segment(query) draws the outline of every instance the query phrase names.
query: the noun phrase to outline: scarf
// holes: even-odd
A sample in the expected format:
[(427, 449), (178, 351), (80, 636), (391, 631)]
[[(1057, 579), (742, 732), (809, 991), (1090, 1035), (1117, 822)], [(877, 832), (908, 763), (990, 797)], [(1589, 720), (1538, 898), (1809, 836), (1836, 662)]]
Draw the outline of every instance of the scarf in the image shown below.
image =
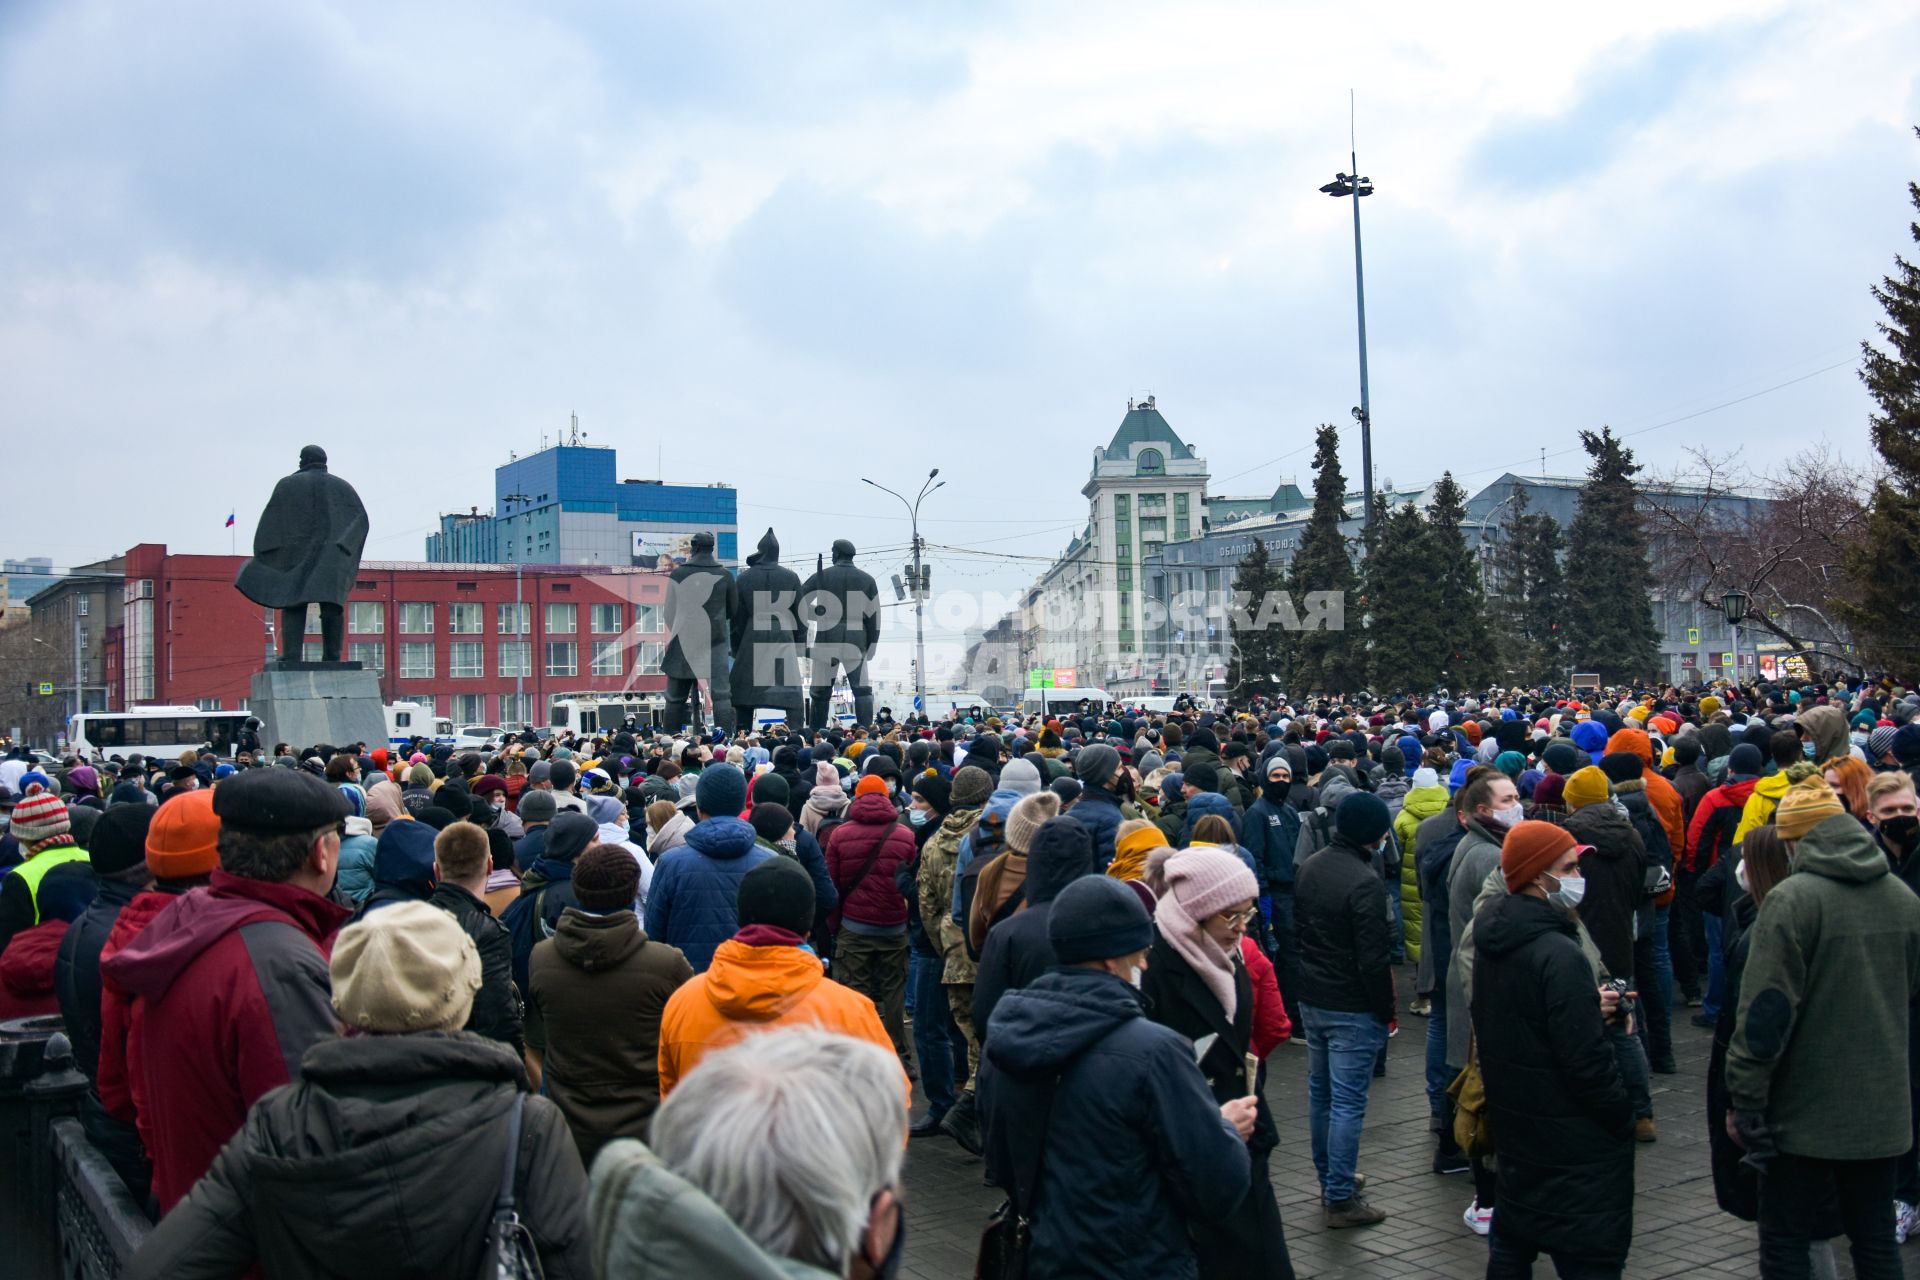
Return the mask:
[(849, 805), (848, 795), (838, 784), (832, 785), (817, 785), (810, 790), (808, 799), (803, 808), (800, 820), (802, 827), (812, 834), (816, 834), (822, 822), (837, 816)]
[(1234, 964), (1238, 952), (1230, 953), (1202, 929), (1187, 913), (1175, 894), (1166, 892), (1159, 900), (1154, 914), (1159, 934), (1188, 964), (1217, 1000), (1229, 1022), (1234, 1020), (1237, 1010), (1237, 1000)]

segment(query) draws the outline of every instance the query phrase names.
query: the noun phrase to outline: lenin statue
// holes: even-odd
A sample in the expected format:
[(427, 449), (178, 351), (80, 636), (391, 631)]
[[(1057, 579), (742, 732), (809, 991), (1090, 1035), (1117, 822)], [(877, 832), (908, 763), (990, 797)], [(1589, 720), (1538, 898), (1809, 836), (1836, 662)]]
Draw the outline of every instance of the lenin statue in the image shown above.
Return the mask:
[(805, 627), (799, 620), (800, 577), (779, 563), (779, 543), (770, 527), (736, 578), (739, 601), (731, 619), (734, 660), (732, 672), (732, 703), (737, 713), (751, 718), (756, 707), (765, 706), (786, 711), (789, 730), (800, 732), (803, 719), (801, 656), (805, 643)]
[(835, 663), (840, 667), (854, 694), (856, 721), (864, 726), (873, 724), (873, 694), (867, 665), (876, 647), (880, 632), (878, 590), (874, 578), (854, 565), (855, 546), (843, 538), (832, 543), (833, 564), (817, 571), (802, 587), (802, 622), (816, 625), (811, 654), (811, 729), (823, 729), (828, 718)]
[(234, 585), (254, 603), (280, 610), (280, 653), (282, 661), (297, 660), (302, 652), (307, 604), (320, 606), (323, 661), (339, 662), (342, 652), (345, 603), (354, 583), (368, 531), (368, 516), (352, 485), (328, 473), (326, 452), (311, 444), (301, 450), (297, 472), (279, 480), (257, 526), (251, 558), (241, 567)]
[(661, 667), (667, 678), (665, 713), (669, 730), (677, 731), (689, 722), (690, 703), (701, 681), (708, 685), (716, 726), (730, 735), (735, 727), (729, 668), (732, 638), (732, 620), (739, 607), (735, 578), (714, 556), (715, 535), (703, 532), (692, 535), (690, 558), (671, 572), (666, 602), (667, 625), (671, 635)]

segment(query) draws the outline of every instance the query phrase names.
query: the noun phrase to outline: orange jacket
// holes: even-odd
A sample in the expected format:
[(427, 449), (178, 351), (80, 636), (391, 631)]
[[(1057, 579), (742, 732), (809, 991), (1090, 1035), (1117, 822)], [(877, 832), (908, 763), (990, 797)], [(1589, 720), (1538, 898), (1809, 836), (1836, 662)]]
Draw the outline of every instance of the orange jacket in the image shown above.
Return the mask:
[[(758, 1032), (785, 1026), (812, 1025), (869, 1041), (893, 1053), (893, 1044), (870, 998), (826, 977), (817, 956), (795, 945), (752, 946), (733, 938), (720, 944), (708, 969), (680, 987), (669, 999), (662, 1016), (659, 1035), (659, 1087), (663, 1100), (707, 1053)], [(911, 1085), (902, 1069), (902, 1084), (911, 1106)]]

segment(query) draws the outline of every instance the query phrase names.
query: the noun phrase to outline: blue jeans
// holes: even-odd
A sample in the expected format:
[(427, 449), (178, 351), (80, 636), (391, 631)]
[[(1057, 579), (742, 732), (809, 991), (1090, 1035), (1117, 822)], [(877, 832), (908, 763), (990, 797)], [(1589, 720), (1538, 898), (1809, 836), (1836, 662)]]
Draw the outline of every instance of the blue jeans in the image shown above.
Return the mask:
[(909, 962), (905, 998), (905, 1008), (907, 1016), (911, 1018), (916, 1015), (921, 974), (925, 957), (918, 949), (910, 949)]
[(1663, 1007), (1670, 1011), (1674, 1006), (1674, 976), (1669, 937), (1671, 906), (1655, 905), (1654, 910), (1654, 926), (1652, 936), (1655, 977)]
[(1396, 964), (1405, 961), (1405, 934), (1404, 905), (1398, 881), (1387, 881), (1387, 889), (1393, 923), (1393, 938), (1392, 959)]
[(1354, 1198), (1353, 1182), (1375, 1059), (1386, 1043), (1388, 1028), (1371, 1014), (1324, 1010), (1301, 1004), (1309, 1051), (1309, 1103), (1312, 1155), (1326, 1202), (1333, 1205)]
[(1718, 1017), (1725, 1001), (1726, 975), (1725, 962), (1722, 950), (1723, 919), (1715, 913), (1707, 912), (1703, 914), (1707, 948), (1707, 983), (1701, 1011), (1710, 1018)]
[(966, 1050), (964, 1037), (953, 1024), (945, 989), (941, 981), (945, 965), (940, 958), (922, 956), (917, 953), (912, 958), (913, 976), (912, 990), (918, 1009), (912, 1025), (914, 1049), (921, 1080), (921, 1090), (927, 1097), (930, 1116), (941, 1117), (953, 1106), (956, 1099), (956, 1078), (965, 1075)]

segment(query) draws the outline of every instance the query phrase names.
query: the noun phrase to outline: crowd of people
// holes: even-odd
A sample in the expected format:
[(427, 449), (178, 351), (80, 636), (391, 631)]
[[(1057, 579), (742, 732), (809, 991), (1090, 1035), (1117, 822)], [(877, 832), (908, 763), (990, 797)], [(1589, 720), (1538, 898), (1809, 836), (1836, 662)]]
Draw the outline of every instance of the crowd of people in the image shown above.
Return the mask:
[[(1394, 1035), (1421, 1024), (1435, 1177), (1462, 1176), (1462, 1228), (1487, 1237), (1489, 1277), (1526, 1276), (1543, 1253), (1562, 1276), (1620, 1276), (1633, 1243), (1635, 1148), (1661, 1138), (1651, 1077), (1676, 1074), (1675, 1023), (1713, 1029), (1706, 1097), (1714, 1190), (1722, 1209), (1757, 1224), (1762, 1276), (1809, 1276), (1844, 1235), (1858, 1277), (1901, 1275), (1897, 1246), (1920, 1227), (1915, 998), (1920, 997), (1920, 698), (1883, 681), (1732, 689), (1497, 690), (1461, 697), (1276, 699), (1157, 715), (1085, 705), (1071, 714), (679, 737), (636, 727), (586, 739), (520, 733), (489, 751), (369, 744), (37, 766), (23, 750), (0, 762), (0, 1016), (59, 1012), (90, 1086), (81, 1124), (157, 1225), (133, 1263), (137, 1276), (466, 1274), (482, 1264), (499, 1204), (510, 1202), (548, 1275), (892, 1275), (904, 1250), (901, 1168), (914, 1143), (949, 1141), (981, 1160), (1033, 1276), (1292, 1276), (1271, 1165), (1305, 1146), (1328, 1230), (1364, 1230), (1390, 1219), (1359, 1166), (1371, 1091)], [(1269, 1070), (1306, 1081), (1307, 1133), (1284, 1135), (1266, 1101)]]

